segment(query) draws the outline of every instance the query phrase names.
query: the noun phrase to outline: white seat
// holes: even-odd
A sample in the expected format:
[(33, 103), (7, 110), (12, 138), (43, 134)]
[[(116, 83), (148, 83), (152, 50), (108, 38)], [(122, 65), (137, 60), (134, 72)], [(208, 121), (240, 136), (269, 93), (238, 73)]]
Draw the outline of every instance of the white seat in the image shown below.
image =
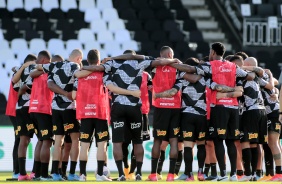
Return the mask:
[(88, 41), (84, 43), (84, 48), (87, 52), (88, 51), (92, 49), (96, 49), (100, 50), (101, 48), (100, 44), (98, 42), (94, 41)]
[(120, 43), (119, 43), (115, 41), (107, 41), (109, 42), (105, 42), (104, 45), (104, 49), (108, 54), (113, 55), (113, 53), (120, 52), (121, 55), (122, 53)]
[(61, 54), (59, 53), (58, 52), (58, 51), (65, 50), (64, 44), (62, 40), (60, 39), (50, 39), (48, 42), (47, 50), (52, 54)]
[(108, 55), (106, 51), (102, 49), (98, 51), (100, 51), (100, 56), (101, 60), (107, 57), (108, 57)]
[(46, 12), (50, 12), (52, 8), (53, 9), (59, 8), (59, 4), (58, 0), (43, 0), (42, 3), (42, 9)]
[(122, 55), (124, 51), (122, 50), (113, 50), (107, 53), (112, 57)]
[(6, 8), (6, 1), (4, 0), (0, 0), (0, 8)]
[(11, 49), (15, 55), (16, 54), (18, 53), (22, 50), (28, 50), (28, 46), (26, 40), (21, 38), (16, 38), (12, 40), (11, 43)]
[(118, 20), (110, 20), (108, 23), (108, 30), (113, 31), (123, 29), (125, 29), (125, 25), (123, 21), (120, 19), (116, 19)]
[(79, 30), (78, 36), (78, 40), (82, 42), (80, 43), (86, 43), (88, 41), (94, 41), (95, 39), (95, 37), (92, 31), (91, 30), (86, 28), (83, 28)]
[(39, 38), (35, 38), (30, 41), (30, 45), (29, 49), (31, 53), (32, 51), (32, 53), (37, 55), (40, 51), (45, 50), (46, 50), (46, 44), (44, 40)]
[(99, 9), (94, 8), (90, 8), (85, 10), (84, 18), (85, 22), (89, 23), (94, 20), (100, 20), (101, 18), (101, 13)]
[(131, 39), (131, 38), (130, 34), (128, 30), (118, 30), (114, 32), (115, 38), (115, 40), (119, 42), (130, 41)]
[(61, 0), (60, 8), (61, 8), (63, 12), (68, 12), (69, 9), (77, 9), (77, 5), (76, 0)]
[(7, 3), (7, 9), (11, 12), (15, 10), (17, 8), (23, 8), (24, 7), (23, 2), (23, 0), (8, 0)]
[(98, 33), (97, 34), (97, 41), (101, 43), (105, 43), (106, 42), (115, 40), (113, 38), (113, 33), (110, 31), (102, 31)]
[(53, 55), (58, 55), (62, 56), (65, 60), (69, 58), (70, 53), (68, 52), (64, 49), (60, 50), (55, 51)]
[(11, 59), (15, 59), (15, 55), (13, 53), (11, 49), (0, 49), (0, 57), (1, 55), (0, 60), (1, 64), (2, 63), (6, 61), (7, 60)]
[(241, 12), (242, 16), (251, 16), (251, 9), (250, 4), (241, 4)]
[(96, 7), (101, 10), (107, 8), (112, 8), (113, 7), (112, 0), (97, 0), (96, 3)]
[(24, 2), (24, 6), (25, 10), (30, 12), (31, 11), (35, 8), (41, 8), (41, 5), (40, 0), (25, 0)]
[(4, 40), (4, 37), (2, 29), (0, 29), (0, 41)]
[(107, 9), (102, 9), (102, 19), (108, 21), (112, 20), (116, 20), (120, 18), (119, 17), (116, 9), (112, 8), (105, 8)]
[(24, 63), (24, 60), (28, 54), (33, 54), (28, 50), (21, 50), (17, 55), (17, 59), (21, 64)]
[(7, 60), (3, 63), (5, 63), (5, 68), (7, 72), (11, 72), (11, 69), (16, 66), (16, 67), (20, 67), (21, 66), (21, 62), (17, 59), (11, 59)]
[(103, 20), (93, 20), (95, 21), (91, 21), (90, 26), (91, 31), (94, 33), (103, 32), (101, 31), (106, 31), (107, 29), (106, 22)]
[(138, 45), (136, 41), (131, 40), (129, 41), (123, 42), (121, 43), (122, 49), (123, 50), (128, 50), (128, 49), (137, 51), (138, 49), (139, 51)]
[(95, 8), (95, 5), (94, 0), (80, 0), (79, 3), (79, 10), (83, 12), (87, 10), (89, 8)]
[(3, 93), (6, 98), (7, 100), (8, 98), (9, 92), (11, 79), (11, 75), (9, 76), (8, 77), (8, 72), (3, 73), (5, 72), (2, 73), (4, 74), (0, 75), (1, 79), (0, 91)]
[(7, 40), (1, 40), (0, 43), (0, 50), (5, 49), (9, 49), (9, 44)]
[(69, 53), (75, 49), (81, 49), (82, 51), (82, 45), (80, 41), (75, 39), (71, 39), (67, 41), (66, 44), (66, 51)]

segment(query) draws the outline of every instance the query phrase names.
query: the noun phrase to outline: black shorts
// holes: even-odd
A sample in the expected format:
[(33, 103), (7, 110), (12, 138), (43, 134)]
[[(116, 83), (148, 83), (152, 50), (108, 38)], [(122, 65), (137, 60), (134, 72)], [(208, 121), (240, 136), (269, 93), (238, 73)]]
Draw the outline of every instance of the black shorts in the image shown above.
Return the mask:
[(31, 138), (33, 137), (34, 131), (34, 125), (29, 113), (28, 114), (29, 108), (30, 107), (22, 107), (21, 109), (17, 109), (16, 112), (16, 116), (18, 127), (17, 129), (18, 131), (19, 136), (27, 136)]
[(111, 110), (111, 116), (112, 136), (112, 142), (115, 143), (121, 142), (125, 142), (125, 134), (127, 133), (126, 128), (130, 131), (132, 139), (133, 144), (142, 144), (143, 140), (142, 133), (143, 128), (142, 125), (142, 115), (141, 111), (140, 106), (132, 106), (116, 104), (113, 104)]
[(143, 141), (151, 140), (150, 139), (150, 132), (149, 121), (148, 114), (142, 114), (143, 120), (143, 132), (142, 130)]
[(278, 117), (276, 118), (269, 118), (267, 121), (267, 125), (269, 133), (270, 131), (272, 132), (276, 132), (280, 134), (281, 132), (281, 122), (280, 122)]
[(64, 135), (70, 133), (75, 133), (79, 132), (80, 125), (77, 119), (76, 118), (76, 111), (72, 109), (66, 109), (62, 111), (58, 110), (52, 110), (52, 114), (53, 130), (54, 135)]
[(239, 139), (240, 132), (239, 131), (239, 110), (237, 109), (229, 108), (222, 106), (216, 106), (211, 108), (211, 112), (209, 130), (210, 138), (214, 138), (216, 137), (222, 139)]
[(183, 140), (186, 141), (191, 141), (193, 142), (197, 140), (197, 141), (201, 141), (205, 140), (205, 137), (207, 129), (207, 123), (206, 116), (199, 115), (190, 113), (181, 113), (180, 129), (181, 133), (181, 137), (183, 137)]
[(180, 118), (180, 114), (181, 110), (180, 109), (162, 108), (157, 108), (155, 107), (153, 118), (153, 137), (159, 139), (166, 141), (167, 141), (171, 138), (175, 138), (179, 137), (179, 130)]
[(52, 125), (53, 127), (52, 120), (52, 116), (48, 114), (38, 113), (30, 113), (30, 115), (34, 123), (35, 128), (35, 132), (37, 136), (40, 140), (53, 140), (53, 136)]
[(84, 119), (81, 119), (80, 136), (80, 141), (82, 142), (86, 142), (90, 143), (94, 132), (95, 130), (95, 136), (96, 142), (100, 142), (109, 140), (109, 136), (108, 125), (107, 120), (103, 120), (94, 118), (88, 118)]
[(254, 143), (265, 144), (268, 142), (267, 125), (267, 118), (266, 113), (264, 109), (253, 109), (255, 110), (250, 110), (246, 111), (243, 113), (242, 122), (242, 129), (240, 138), (241, 142), (247, 142)]
[(10, 120), (12, 123), (14, 131), (15, 138), (19, 138), (18, 131), (18, 126), (16, 117), (12, 116), (9, 116)]

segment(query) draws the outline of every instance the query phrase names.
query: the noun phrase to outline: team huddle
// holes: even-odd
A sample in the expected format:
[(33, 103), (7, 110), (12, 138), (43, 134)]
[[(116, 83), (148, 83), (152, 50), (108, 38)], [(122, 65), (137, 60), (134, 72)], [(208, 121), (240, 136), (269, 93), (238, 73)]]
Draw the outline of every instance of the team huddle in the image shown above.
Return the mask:
[[(13, 152), (13, 177), (19, 180), (54, 181), (86, 181), (87, 177), (86, 167), (88, 158), (88, 152), (94, 139), (97, 147), (97, 162), (96, 181), (112, 181), (107, 168), (107, 146), (110, 138), (113, 144), (113, 153), (119, 175), (117, 181), (135, 180), (141, 182), (144, 151), (142, 142), (150, 139), (148, 115), (150, 110), (149, 91), (152, 91), (152, 103), (154, 107), (153, 122), (153, 144), (151, 158), (151, 172), (146, 181), (157, 181), (162, 179), (162, 169), (167, 145), (170, 144), (169, 159), (169, 170), (165, 181), (183, 180), (195, 181), (193, 171), (193, 146), (197, 145), (198, 170), (197, 179), (201, 181), (282, 181), (281, 150), (279, 142), (281, 127), (279, 116), (281, 112), (278, 99), (279, 91), (275, 86), (278, 82), (269, 70), (258, 67), (256, 59), (241, 52), (223, 58), (225, 51), (225, 47), (222, 43), (216, 42), (211, 45), (209, 56), (201, 60), (190, 58), (183, 62), (174, 58), (173, 50), (167, 46), (163, 46), (160, 51), (160, 57), (156, 58), (136, 54), (133, 50), (127, 50), (120, 56), (105, 58), (101, 63), (99, 51), (95, 49), (89, 51), (87, 55), (88, 66), (82, 66), (83, 51), (74, 49), (65, 61), (59, 54), (52, 57), (48, 51), (40, 51), (37, 57), (29, 53), (20, 69), (14, 66), (6, 112), (13, 124), (15, 132), (15, 142)], [(32, 173), (28, 175), (26, 171), (26, 154), (28, 145), (35, 132), (38, 140), (35, 150)], [(226, 170), (224, 141), (227, 149), (231, 170)], [(131, 156), (131, 166), (128, 162), (129, 144), (133, 145)], [(48, 171), (50, 154), (52, 154), (52, 168), (50, 176)], [(180, 176), (182, 159), (184, 159), (185, 170)], [(79, 159), (79, 175), (74, 174)], [(261, 173), (264, 159), (266, 169), (265, 174)], [(66, 172), (70, 156), (70, 168), (68, 176)], [(217, 174), (216, 163), (218, 164), (221, 173)], [(49, 152), (53, 143), (53, 153)], [(226, 175), (230, 171), (230, 178)]]

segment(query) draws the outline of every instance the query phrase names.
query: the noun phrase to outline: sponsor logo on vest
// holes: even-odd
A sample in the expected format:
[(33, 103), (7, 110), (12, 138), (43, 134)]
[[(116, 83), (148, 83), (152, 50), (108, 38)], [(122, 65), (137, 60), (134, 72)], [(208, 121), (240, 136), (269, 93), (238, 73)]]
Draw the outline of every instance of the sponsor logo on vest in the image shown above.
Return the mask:
[(53, 125), (53, 131), (56, 131), (57, 130), (57, 126), (55, 125)]
[(85, 116), (96, 116), (96, 112), (87, 112), (86, 111)]
[(26, 127), (27, 127), (27, 131), (28, 131), (32, 129), (34, 129), (34, 125), (32, 124), (27, 124)]
[(34, 110), (38, 109), (36, 108), (38, 107), (32, 107), (29, 109)]
[(280, 130), (281, 128), (281, 124), (276, 123), (275, 130)]
[(164, 130), (159, 130), (158, 128), (157, 132), (157, 136), (165, 136), (166, 135), (166, 131)]
[(89, 134), (83, 133), (80, 134), (80, 139), (88, 139), (89, 138)]
[(113, 122), (114, 126), (114, 129), (121, 127), (125, 126), (124, 125), (124, 122)]
[(86, 109), (96, 109), (96, 104), (87, 104), (85, 108)]
[(70, 129), (73, 129), (74, 128), (74, 124), (66, 124), (68, 125), (64, 125), (64, 131), (66, 131)]
[(131, 129), (141, 128), (139, 127), (141, 127), (141, 123), (131, 123)]
[(174, 128), (173, 131), (174, 131), (174, 135), (177, 135), (179, 132), (179, 128)]
[(45, 130), (41, 130), (41, 134), (42, 136), (47, 135), (48, 135), (48, 130), (46, 128)]
[(241, 135), (240, 134), (240, 132), (237, 128), (235, 131), (235, 136)]
[(189, 132), (183, 131), (183, 138), (190, 137), (192, 137), (193, 133), (194, 132)]
[(108, 136), (108, 131), (103, 131), (105, 132), (101, 132), (97, 133), (99, 139), (103, 139), (101, 138)]
[(162, 68), (162, 72), (169, 72), (171, 71), (167, 68), (165, 67), (167, 66), (163, 66)]
[(38, 100), (33, 100), (31, 104), (38, 104), (39, 103)]
[(230, 99), (232, 100), (224, 99), (220, 99), (219, 102), (228, 103), (230, 103), (234, 100)]
[(200, 132), (198, 138), (200, 139), (201, 138), (205, 138), (205, 132)]
[(224, 135), (226, 133), (226, 129), (219, 129), (217, 130), (218, 134), (219, 135)]
[(160, 103), (161, 106), (174, 106), (176, 104), (174, 103)]
[(248, 133), (249, 137), (249, 139), (254, 139), (258, 138), (258, 133)]
[(85, 80), (93, 80), (97, 79), (97, 76), (87, 76), (87, 77), (83, 79)]
[(220, 66), (219, 69), (219, 71), (224, 73), (229, 72), (233, 71), (232, 70), (228, 68), (224, 68), (224, 66)]
[(160, 99), (167, 100), (174, 100), (174, 97), (170, 97), (172, 98), (162, 98)]

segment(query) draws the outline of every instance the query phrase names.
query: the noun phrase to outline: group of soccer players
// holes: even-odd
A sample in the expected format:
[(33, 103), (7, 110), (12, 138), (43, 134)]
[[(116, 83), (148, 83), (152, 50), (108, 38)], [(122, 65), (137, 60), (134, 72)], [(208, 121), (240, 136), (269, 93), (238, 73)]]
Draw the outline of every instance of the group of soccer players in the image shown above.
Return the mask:
[[(280, 91), (275, 87), (278, 83), (270, 71), (259, 67), (255, 58), (249, 57), (242, 52), (223, 58), (226, 49), (222, 43), (217, 42), (212, 44), (208, 58), (201, 60), (190, 58), (183, 62), (174, 58), (173, 49), (167, 46), (162, 47), (160, 51), (160, 57), (156, 58), (136, 54), (133, 50), (126, 50), (123, 55), (107, 58), (101, 62), (99, 51), (95, 49), (90, 50), (87, 55), (88, 66), (82, 66), (82, 51), (78, 49), (72, 51), (69, 58), (65, 60), (58, 55), (51, 57), (48, 51), (42, 51), (36, 56), (29, 54), (20, 68), (15, 67), (10, 89), (6, 113), (13, 123), (15, 132), (15, 141), (13, 153), (14, 177), (20, 181), (24, 180), (61, 181), (65, 180), (74, 181), (86, 181), (87, 177), (86, 168), (89, 150), (94, 138), (97, 148), (97, 166), (96, 181), (112, 181), (105, 171), (107, 164), (107, 146), (110, 138), (113, 143), (113, 153), (119, 175), (117, 181), (133, 180), (138, 181), (142, 180), (142, 168), (144, 152), (142, 142), (150, 139), (148, 116), (150, 109), (148, 89), (152, 91), (152, 103), (154, 107), (152, 136), (154, 140), (152, 150), (151, 173), (146, 180), (155, 181), (162, 179), (161, 173), (166, 147), (170, 143), (169, 162), (169, 169), (166, 180), (171, 181), (178, 180), (195, 181), (192, 171), (193, 153), (192, 149), (197, 143), (198, 171), (198, 181), (255, 181), (259, 180), (282, 181), (281, 154), (279, 139), (281, 128), (278, 96)], [(35, 151), (34, 163), (32, 173), (28, 175), (25, 168), (27, 147), (34, 132), (38, 139)], [(224, 141), (226, 146), (231, 168), (230, 177), (227, 177)], [(128, 146), (131, 142), (133, 146), (130, 168), (128, 162)], [(48, 171), (51, 145), (53, 144), (51, 176)], [(183, 174), (178, 176), (182, 160), (184, 156), (185, 169)], [(262, 167), (263, 154), (265, 162), (266, 172), (263, 178)], [(69, 157), (71, 161), (69, 175), (65, 176)], [(80, 170), (79, 175), (75, 174), (78, 157)], [(217, 161), (221, 174), (217, 174), (216, 165)], [(107, 128), (111, 125), (111, 134)], [(208, 175), (210, 166), (212, 174)], [(275, 163), (275, 174), (273, 160)]]

